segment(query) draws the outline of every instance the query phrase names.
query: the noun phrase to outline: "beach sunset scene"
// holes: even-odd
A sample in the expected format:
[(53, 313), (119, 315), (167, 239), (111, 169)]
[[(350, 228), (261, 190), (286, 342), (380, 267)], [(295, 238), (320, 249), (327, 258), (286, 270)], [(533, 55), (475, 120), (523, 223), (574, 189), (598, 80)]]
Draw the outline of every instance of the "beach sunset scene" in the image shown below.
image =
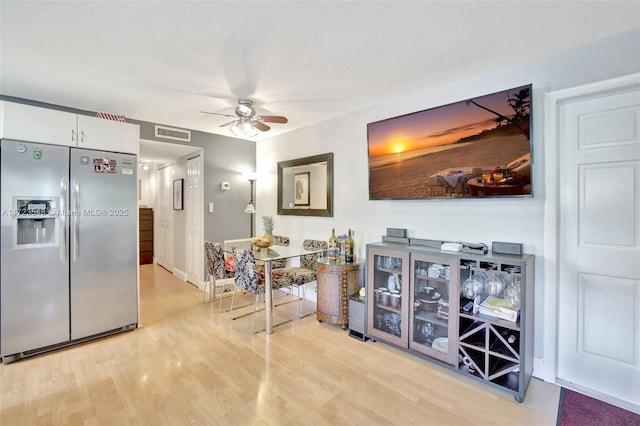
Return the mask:
[(370, 199), (412, 199), (449, 196), (471, 196), (466, 185), (472, 175), (499, 168), (506, 168), (517, 160), (520, 181), (531, 176), (528, 169), (530, 158), (530, 103), (531, 85), (512, 89), (402, 116), (367, 124), (368, 142)]

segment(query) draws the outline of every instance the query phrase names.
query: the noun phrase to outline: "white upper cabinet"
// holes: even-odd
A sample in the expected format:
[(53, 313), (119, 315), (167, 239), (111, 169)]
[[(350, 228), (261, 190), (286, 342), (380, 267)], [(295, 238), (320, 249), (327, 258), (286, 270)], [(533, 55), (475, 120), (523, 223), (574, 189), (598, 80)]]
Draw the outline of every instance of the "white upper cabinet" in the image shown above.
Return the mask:
[(79, 136), (77, 145), (79, 148), (94, 149), (117, 152), (130, 153), (137, 154), (138, 126), (130, 123), (126, 123), (102, 119), (90, 116), (78, 115), (77, 120)]
[(133, 124), (113, 121), (82, 115), (27, 105), (8, 102), (2, 102), (0, 120), (0, 138), (32, 142), (117, 152), (138, 154), (138, 126)]
[(55, 110), (8, 102), (2, 102), (2, 123), (0, 137), (4, 139), (12, 139), (24, 141), (67, 146), (76, 146), (77, 128), (77, 115)]

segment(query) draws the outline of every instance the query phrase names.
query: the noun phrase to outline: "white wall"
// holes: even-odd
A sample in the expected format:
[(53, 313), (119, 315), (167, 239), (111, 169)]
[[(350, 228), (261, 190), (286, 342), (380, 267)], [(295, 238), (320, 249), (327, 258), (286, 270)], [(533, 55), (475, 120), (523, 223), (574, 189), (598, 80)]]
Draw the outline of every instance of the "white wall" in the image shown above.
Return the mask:
[(138, 179), (140, 183), (139, 189), (140, 189), (138, 205), (154, 208), (156, 207), (156, 167), (152, 166), (149, 170), (145, 171), (138, 166)]
[[(263, 214), (274, 214), (278, 234), (290, 236), (292, 245), (301, 244), (304, 238), (328, 239), (333, 226), (339, 234), (350, 228), (355, 230), (357, 254), (363, 255), (366, 243), (379, 241), (387, 227), (407, 228), (410, 237), (490, 243), (494, 241), (520, 242), (524, 244), (524, 251), (536, 255), (535, 282), (535, 352), (537, 365), (545, 365), (542, 356), (544, 331), (542, 325), (546, 309), (556, 308), (543, 306), (544, 282), (544, 185), (543, 95), (547, 92), (637, 72), (640, 65), (640, 29), (556, 55), (542, 58), (490, 74), (413, 94), (407, 97), (392, 99), (374, 107), (258, 143), (256, 156), (259, 179), (257, 186), (258, 217)], [(522, 85), (533, 83), (532, 115), (533, 119), (532, 153), (534, 198), (490, 199), (368, 200), (368, 168), (366, 123), (446, 104)], [(277, 162), (328, 152), (334, 152), (334, 218), (275, 216), (277, 210)]]

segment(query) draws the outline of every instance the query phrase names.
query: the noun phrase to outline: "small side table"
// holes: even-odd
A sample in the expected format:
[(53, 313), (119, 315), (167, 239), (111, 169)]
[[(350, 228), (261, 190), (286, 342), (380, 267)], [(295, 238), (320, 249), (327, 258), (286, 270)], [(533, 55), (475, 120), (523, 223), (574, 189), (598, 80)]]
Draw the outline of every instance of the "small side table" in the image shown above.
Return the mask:
[(317, 310), (316, 315), (318, 321), (341, 325), (342, 329), (346, 330), (349, 322), (348, 307), (349, 296), (359, 292), (363, 278), (361, 273), (363, 262), (340, 264), (331, 264), (330, 265), (326, 259), (317, 261), (316, 266), (317, 288), (318, 288), (317, 301)]
[(523, 183), (515, 185), (507, 185), (497, 184), (485, 185), (481, 179), (472, 179), (467, 182), (471, 196), (481, 196), (504, 195), (522, 195), (526, 194), (525, 188)]

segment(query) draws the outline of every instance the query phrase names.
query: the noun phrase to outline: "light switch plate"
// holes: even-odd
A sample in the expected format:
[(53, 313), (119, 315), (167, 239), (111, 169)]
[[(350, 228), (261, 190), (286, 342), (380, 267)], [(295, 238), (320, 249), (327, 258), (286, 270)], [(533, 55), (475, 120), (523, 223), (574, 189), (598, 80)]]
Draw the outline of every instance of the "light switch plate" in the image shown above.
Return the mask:
[(209, 213), (213, 213), (214, 211), (214, 204), (215, 203), (211, 202), (209, 204)]
[(221, 182), (221, 190), (226, 191), (230, 189), (230, 183), (228, 182)]

